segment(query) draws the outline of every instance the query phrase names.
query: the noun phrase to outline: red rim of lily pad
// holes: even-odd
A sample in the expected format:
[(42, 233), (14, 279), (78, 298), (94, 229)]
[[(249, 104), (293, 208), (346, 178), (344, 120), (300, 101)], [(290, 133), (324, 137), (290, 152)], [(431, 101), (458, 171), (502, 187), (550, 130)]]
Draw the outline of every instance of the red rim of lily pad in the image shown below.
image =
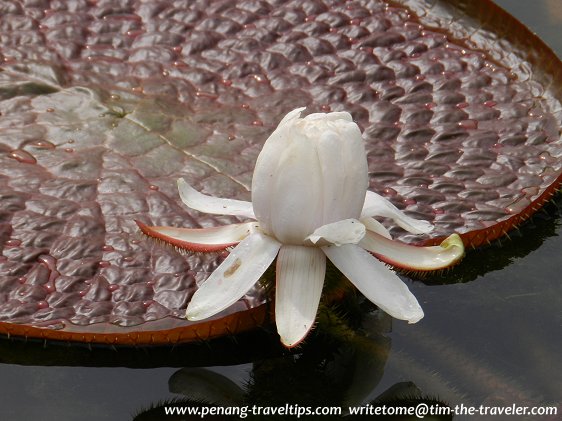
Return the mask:
[[(148, 5), (129, 10), (118, 5), (76, 11), (27, 9), (20, 5), (11, 10), (29, 24), (28, 36), (37, 40), (40, 55), (14, 29), (1, 48), (6, 78), (0, 88), (1, 97), (20, 114), (0, 139), (0, 159), (9, 164), (11, 173), (0, 173), (0, 186), (10, 204), (0, 213), (0, 260), (7, 268), (0, 279), (3, 294), (0, 333), (21, 337), (120, 345), (165, 344), (205, 340), (227, 334), (237, 334), (270, 321), (264, 294), (259, 288), (217, 318), (197, 324), (181, 319), (185, 302), (203, 276), (191, 270), (212, 271), (222, 257), (184, 256), (135, 236), (133, 219), (160, 225), (195, 226), (226, 223), (184, 211), (175, 198), (175, 183), (169, 181), (180, 175), (195, 178), (204, 172), (207, 192), (247, 199), (252, 165), (266, 136), (284, 113), (297, 106), (308, 105), (311, 111), (348, 110), (363, 128), (371, 173), (371, 188), (392, 200), (412, 216), (432, 221), (437, 227), (431, 237), (413, 237), (390, 225), (393, 235), (407, 242), (434, 244), (455, 230), (468, 246), (478, 247), (504, 235), (529, 217), (556, 193), (562, 181), (560, 156), (561, 62), (545, 44), (514, 18), (489, 1), (401, 0), (369, 3), (370, 10), (359, 2), (330, 8), (321, 2), (305, 2), (283, 15), (266, 2), (238, 2), (234, 11), (225, 11), (221, 2), (213, 2), (206, 11), (168, 9), (165, 1), (161, 11)], [(105, 215), (103, 230), (108, 230), (114, 245), (107, 245), (95, 235), (70, 235), (76, 242), (48, 244), (60, 260), (46, 254), (40, 247), (25, 254), (10, 235), (31, 223), (34, 245), (52, 240), (38, 233), (55, 222), (49, 215), (48, 195), (83, 195), (84, 202), (97, 201)], [(154, 292), (155, 282), (133, 283), (132, 276), (142, 277), (142, 258), (167, 269), (186, 267), (186, 273), (158, 273), (157, 285), (168, 285)], [(40, 125), (57, 129), (61, 124), (79, 121), (80, 136), (69, 130), (63, 143), (45, 141)], [(97, 219), (92, 210), (80, 205), (74, 210), (85, 216), (69, 229), (83, 234), (82, 225)], [(145, 197), (137, 203), (134, 189), (129, 198), (115, 186), (146, 184)], [(78, 177), (73, 184), (56, 177), (42, 185), (42, 168)], [(86, 177), (100, 165), (119, 170), (120, 177)], [(23, 209), (41, 216), (31, 220), (1, 221)], [(64, 310), (65, 300), (80, 309), (82, 317), (67, 321)], [(17, 124), (32, 118), (27, 112), (43, 106), (43, 112), (19, 134)], [(187, 149), (192, 165), (187, 172), (174, 155)], [(114, 208), (129, 206), (130, 224), (114, 214)], [(96, 144), (100, 123), (110, 133), (107, 142)], [(155, 159), (165, 159), (170, 172), (165, 178), (155, 164)], [(50, 105), (56, 100), (76, 99), (62, 110)], [(111, 317), (95, 313), (109, 302)], [(84, 243), (92, 242), (87, 251), (96, 257), (84, 258)], [(204, 144), (191, 144), (191, 139), (203, 135)], [(108, 147), (120, 153), (109, 156), (101, 152)], [(55, 300), (50, 293), (67, 288)], [(22, 145), (9, 147), (11, 136)], [(53, 42), (42, 52), (40, 42)], [(32, 268), (22, 276), (20, 265)], [(93, 29), (85, 36), (81, 24)], [(122, 139), (137, 136), (137, 144)], [(115, 251), (121, 246), (128, 256)]]

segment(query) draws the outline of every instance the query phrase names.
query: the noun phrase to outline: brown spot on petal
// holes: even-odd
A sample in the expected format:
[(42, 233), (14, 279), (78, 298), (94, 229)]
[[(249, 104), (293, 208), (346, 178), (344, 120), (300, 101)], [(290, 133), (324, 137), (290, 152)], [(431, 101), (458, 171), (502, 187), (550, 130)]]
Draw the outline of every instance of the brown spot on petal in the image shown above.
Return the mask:
[(233, 263), (224, 273), (224, 277), (227, 278), (232, 276), (240, 267), (242, 263), (241, 259), (237, 258)]

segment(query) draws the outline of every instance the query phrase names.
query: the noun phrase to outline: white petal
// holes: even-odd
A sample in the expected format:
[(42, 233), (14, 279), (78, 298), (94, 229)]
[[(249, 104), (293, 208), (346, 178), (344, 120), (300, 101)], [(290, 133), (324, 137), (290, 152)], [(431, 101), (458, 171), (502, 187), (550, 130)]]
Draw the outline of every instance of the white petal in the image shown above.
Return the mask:
[(368, 185), (368, 168), (365, 150), (360, 130), (355, 123), (344, 120), (337, 120), (332, 122), (324, 122), (324, 127), (318, 129), (319, 133), (317, 137), (317, 153), (322, 173), (323, 206), (322, 225), (348, 218), (359, 218)]
[(450, 266), (458, 262), (464, 256), (464, 246), (462, 240), (457, 234), (453, 234), (446, 239), (438, 246), (423, 247), (410, 245), (394, 240), (390, 240), (376, 233), (368, 231), (366, 235), (358, 245), (377, 255), (381, 260), (394, 266), (412, 270), (428, 271), (442, 269)]
[(198, 229), (183, 228), (160, 226), (148, 226), (139, 221), (135, 221), (144, 234), (185, 250), (200, 252), (209, 252), (223, 250), (237, 244), (260, 227), (257, 222), (252, 222), (208, 228)]
[(391, 218), (402, 228), (412, 233), (417, 234), (427, 233), (432, 231), (433, 227), (429, 222), (421, 220), (417, 220), (408, 216), (389, 201), (381, 196), (371, 191), (367, 191), (362, 212), (361, 213), (361, 218), (366, 217), (379, 216)]
[(286, 114), (284, 118), (282, 119), (278, 125), (279, 126), (283, 126), (291, 122), (295, 121), (299, 119), (301, 114), (306, 108), (307, 107), (300, 107), (293, 110)]
[[(318, 162), (316, 149), (309, 139), (302, 133), (289, 131), (289, 126), (285, 126), (282, 130), (278, 129), (271, 135), (270, 139), (280, 136), (285, 132), (285, 137), (290, 137), (291, 141), (279, 154), (270, 159), (264, 147), (260, 155), (259, 163), (255, 168), (252, 187), (252, 198), (256, 215), (263, 229), (285, 244), (302, 244), (304, 238), (322, 224), (322, 178), (321, 169)], [(268, 167), (263, 167), (263, 163), (268, 163)]]
[(392, 238), (388, 230), (385, 226), (375, 219), (370, 217), (360, 218), (360, 222), (364, 224), (367, 230), (370, 231), (374, 232), (388, 239), (392, 239)]
[(348, 219), (321, 226), (305, 239), (311, 243), (318, 246), (330, 245), (357, 244), (365, 236), (366, 230), (365, 226), (359, 221), (355, 219)]
[(218, 198), (202, 194), (189, 185), (184, 179), (180, 178), (177, 182), (181, 200), (190, 208), (202, 212), (211, 214), (228, 215), (238, 216), (255, 219), (252, 204), (251, 202), (230, 199)]
[(280, 250), (276, 265), (275, 315), (277, 327), (282, 343), (288, 347), (296, 346), (306, 335), (314, 323), (320, 300), (325, 275), (326, 265), (325, 255), (320, 249), (311, 247), (284, 245)]
[(302, 244), (303, 239), (322, 223), (317, 223), (317, 219), (322, 219), (321, 188), (322, 179), (315, 146), (303, 132), (295, 129), (301, 109), (297, 109), (289, 113), (267, 140), (258, 156), (252, 180), (252, 201), (255, 214), (265, 232), (274, 236), (284, 243)]
[(318, 113), (313, 113), (306, 116), (303, 120), (312, 121), (317, 120), (328, 121), (332, 121), (343, 120), (351, 122), (354, 121), (350, 113), (344, 111), (342, 112)]
[(237, 245), (225, 260), (211, 275), (194, 294), (187, 308), (186, 317), (190, 320), (200, 320), (210, 317), (232, 305), (246, 293), (265, 271), (274, 259), (282, 245), (273, 239), (256, 231)]
[(368, 299), (390, 315), (398, 319), (405, 320), (412, 324), (423, 318), (423, 312), (415, 297), (397, 275), (366, 251), (355, 245), (344, 245), (339, 247), (333, 246), (322, 247), (322, 249), (334, 264), (357, 288)]

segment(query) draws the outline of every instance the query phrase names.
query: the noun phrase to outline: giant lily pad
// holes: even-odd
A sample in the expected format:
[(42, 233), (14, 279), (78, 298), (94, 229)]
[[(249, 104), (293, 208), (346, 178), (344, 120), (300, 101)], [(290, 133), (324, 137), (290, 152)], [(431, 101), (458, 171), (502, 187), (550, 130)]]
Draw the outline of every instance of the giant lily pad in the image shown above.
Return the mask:
[(233, 222), (232, 218), (203, 215), (181, 206), (174, 182), (180, 175), (207, 194), (248, 200), (254, 160), (267, 136), (287, 111), (306, 104), (312, 111), (349, 110), (363, 129), (368, 154), (372, 189), (384, 195), (413, 216), (433, 222), (437, 228), (430, 236), (417, 238), (391, 226), (392, 233), (405, 241), (431, 243), (456, 230), (468, 245), (477, 246), (499, 237), (527, 218), (555, 192), (561, 181), (560, 98), (560, 62), (542, 42), (490, 1), (405, 0), (390, 2), (375, 0), (328, 4), (321, 2), (216, 1), (179, 6), (167, 1), (77, 1), (63, 2), (3, 2), (0, 6), (3, 62), (0, 85), (0, 332), (18, 336), (119, 344), (177, 343), (240, 332), (266, 321), (264, 292), (256, 288), (234, 306), (207, 323), (184, 321), (184, 308), (197, 286), (221, 262), (222, 255), (187, 255), (139, 236), (134, 219), (155, 225), (206, 226)]

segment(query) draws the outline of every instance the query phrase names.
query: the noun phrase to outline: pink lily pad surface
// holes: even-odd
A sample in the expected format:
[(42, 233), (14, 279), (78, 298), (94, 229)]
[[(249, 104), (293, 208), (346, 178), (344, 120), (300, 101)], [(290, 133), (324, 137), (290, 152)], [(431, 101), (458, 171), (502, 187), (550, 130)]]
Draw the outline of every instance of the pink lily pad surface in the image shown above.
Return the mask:
[(311, 112), (349, 110), (364, 132), (372, 189), (414, 217), (432, 222), (436, 228), (430, 236), (412, 236), (388, 224), (394, 236), (406, 242), (431, 243), (457, 231), (469, 246), (476, 246), (499, 237), (527, 218), (556, 192), (561, 180), (560, 99), (560, 60), (542, 43), (514, 19), (488, 1), (288, 1), (264, 0), (175, 2), (171, 1), (5, 1), (0, 4), (1, 57), (0, 86), (0, 333), (63, 340), (123, 344), (183, 342), (243, 331), (267, 320), (264, 292), (257, 286), (236, 304), (209, 322), (195, 323), (184, 319), (185, 306), (196, 289), (223, 259), (224, 254), (185, 254), (140, 236), (134, 219), (153, 225), (204, 227), (233, 223), (235, 218), (204, 215), (181, 205), (175, 183), (180, 176), (206, 194), (249, 201), (253, 165), (265, 139), (286, 112), (305, 104)]

